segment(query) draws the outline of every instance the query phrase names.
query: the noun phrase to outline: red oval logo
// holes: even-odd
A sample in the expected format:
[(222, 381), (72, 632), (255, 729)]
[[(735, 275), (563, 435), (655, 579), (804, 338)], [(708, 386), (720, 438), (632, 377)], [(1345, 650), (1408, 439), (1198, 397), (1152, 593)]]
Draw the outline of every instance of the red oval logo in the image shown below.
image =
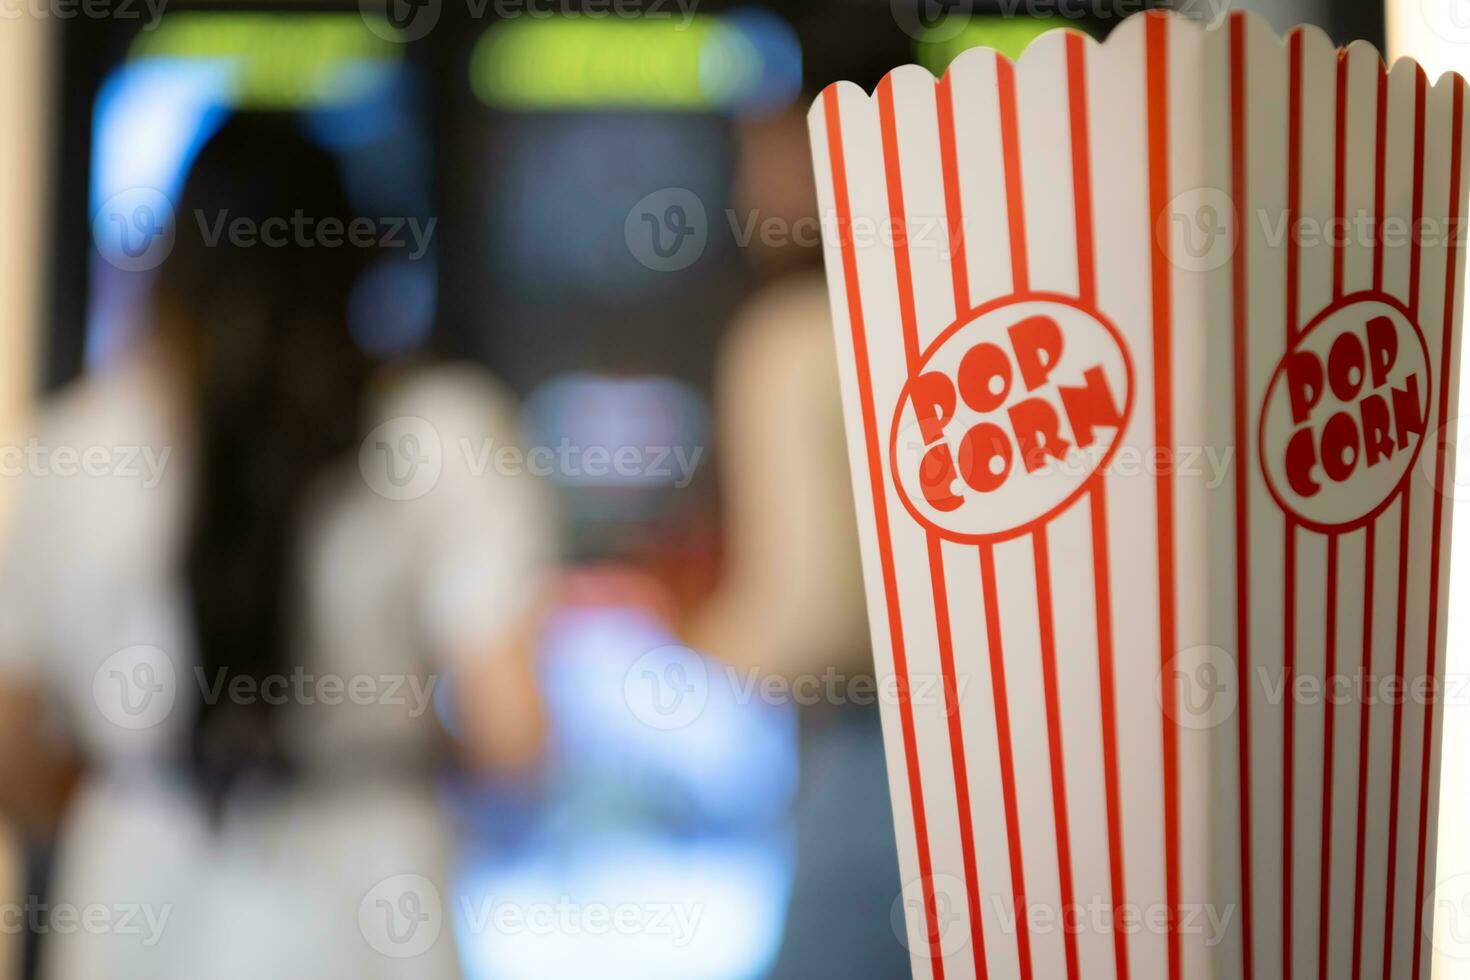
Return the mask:
[(1062, 511), (1079, 496), (1092, 474), (1109, 461), (1132, 408), (1132, 367), (1118, 331), (1100, 315), (1061, 295), (1035, 294), (1004, 299), (981, 306), (945, 330), (926, 351), (919, 366), (901, 392), (891, 429), (890, 462), (901, 500), (915, 518), (948, 539), (971, 542), (1011, 536)]
[(1422, 447), (1432, 391), (1427, 349), (1422, 333), (1401, 302), (1383, 293), (1359, 293), (1342, 299), (1311, 320), (1275, 370), (1267, 390), (1260, 419), (1259, 450), (1266, 482), (1278, 505), (1303, 525), (1323, 532), (1347, 530), (1380, 514), (1398, 489)]

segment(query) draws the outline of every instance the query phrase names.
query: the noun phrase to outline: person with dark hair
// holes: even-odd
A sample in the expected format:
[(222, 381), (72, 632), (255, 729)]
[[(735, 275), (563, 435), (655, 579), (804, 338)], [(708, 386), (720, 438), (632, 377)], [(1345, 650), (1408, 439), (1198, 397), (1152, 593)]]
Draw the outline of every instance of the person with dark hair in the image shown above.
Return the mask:
[[(332, 158), (304, 137), (289, 116), (236, 115), (202, 147), (177, 203), (174, 247), (156, 276), (157, 329), (120, 363), (83, 379), (42, 410), (33, 444), (57, 455), (21, 475), (15, 523), (0, 564), (0, 811), (37, 838), (59, 834), (51, 893), (38, 910), (47, 978), (456, 977), (447, 869), (449, 830), (434, 801), (433, 782), (453, 730), (469, 764), (498, 772), (535, 766), (542, 723), (528, 650), (534, 616), (554, 555), (546, 497), (528, 478), (481, 465), (516, 439), (511, 401), (474, 368), (377, 366), (356, 347), (348, 324), (349, 298), (372, 253), (345, 236), (311, 235), (309, 227), (349, 228), (355, 219)], [(94, 921), (63, 929), (54, 917), (62, 909), (93, 910)], [(61, 452), (98, 465), (63, 472)], [(212, 234), (218, 227), (257, 229), (253, 236)]]

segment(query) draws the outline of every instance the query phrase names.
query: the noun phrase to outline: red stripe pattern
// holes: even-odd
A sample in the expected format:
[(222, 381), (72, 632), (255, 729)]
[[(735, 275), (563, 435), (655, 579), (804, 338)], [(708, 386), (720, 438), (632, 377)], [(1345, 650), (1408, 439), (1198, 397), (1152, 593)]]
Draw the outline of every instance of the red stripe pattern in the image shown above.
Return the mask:
[(833, 87), (824, 92), (826, 131), (839, 230), (839, 246), (859, 389), (860, 405), (873, 502), (873, 512), (880, 552), (880, 565), (891, 644), (914, 830), (918, 843), (918, 854), (929, 956), (934, 980), (943, 980), (944, 971), (940, 948), (940, 931), (933, 886), (933, 874), (923, 790), (897, 586), (877, 430), (868, 359), (866, 333), (854, 247), (853, 224), (844, 157), (838, 89)]
[[(922, 518), (900, 478), (899, 425), (908, 406), (922, 434), (955, 414), (954, 393), (921, 412), (915, 391), (952, 334), (1007, 304), (1066, 302), (1111, 324), (1125, 360), (1147, 363), (1113, 429), (1167, 461), (1193, 437), (1194, 398), (1214, 399), (1214, 366), (1205, 361), (1196, 282), (1172, 231), (1177, 203), (1202, 165), (1188, 142), (1215, 122), (1189, 118), (1199, 40), (1191, 23), (1153, 12), (1120, 29), (1133, 46), (1098, 49), (1080, 35), (1044, 39), (1019, 67), (1000, 55), (969, 56), (930, 89), (896, 72), (867, 100), (834, 87), (820, 100), (824, 195), (834, 212), (828, 240), (854, 454), (879, 635), (898, 683), (891, 748), (907, 776), (902, 812), (922, 890), (922, 948), (913, 950), (917, 970), (930, 977), (1127, 980), (1136, 975), (1185, 980), (1206, 957), (1223, 977), (1364, 976), (1373, 907), (1381, 897), (1384, 980), (1422, 980), (1424, 893), (1433, 865), (1435, 711), (1427, 704), (1416, 741), (1403, 698), (1379, 715), (1367, 697), (1350, 713), (1325, 698), (1318, 757), (1316, 712), (1297, 710), (1296, 680), (1319, 669), (1327, 692), (1355, 668), (1366, 696), (1378, 647), (1401, 686), (1410, 681), (1409, 652), (1425, 642), (1425, 674), (1441, 672), (1445, 494), (1432, 493), (1417, 521), (1411, 503), (1412, 462), (1386, 502), (1354, 524), (1324, 525), (1276, 495), (1266, 435), (1276, 353), (1302, 350), (1333, 308), (1383, 297), (1417, 322), (1427, 246), (1415, 234), (1402, 264), (1384, 234), (1392, 204), (1427, 219), (1425, 173), (1446, 173), (1448, 214), (1462, 218), (1463, 83), (1434, 103), (1422, 72), (1414, 79), (1412, 109), (1385, 69), (1344, 50), (1328, 67), (1322, 39), (1295, 32), (1280, 50), (1248, 16), (1233, 14), (1218, 39), (1228, 107), (1231, 258), (1217, 271), (1221, 300), (1202, 307), (1220, 321), (1230, 383), (1214, 405), (1237, 450), (1220, 505), (1166, 465), (1141, 480), (1118, 477), (1102, 462), (1062, 504), (1001, 534), (961, 534)], [(1224, 846), (1239, 874), (1239, 904), (1227, 943), (1203, 950), (1188, 927), (1196, 900), (1230, 904), (1198, 870), (1213, 865), (1193, 788), (1202, 745), (1219, 736), (1236, 740), (1236, 830)], [(1217, 621), (1234, 628), (1236, 713), (1229, 727), (1199, 738), (1185, 728), (1176, 659)], [(1435, 486), (1444, 486), (1458, 331), (1459, 252), (1452, 235), (1444, 246), (1443, 307), (1423, 393)], [(1193, 520), (1229, 521), (1234, 591), (1210, 594)], [(1139, 102), (1128, 111), (1089, 97), (1088, 74), (1094, 57), (1141, 80)], [(1273, 182), (1283, 193), (1285, 240), (1261, 236), (1254, 200), (1269, 201)], [(1162, 936), (1125, 929), (1130, 900), (1164, 911)], [(1252, 699), (1256, 668), (1281, 664), (1280, 704)], [(984, 482), (963, 442), (945, 494)], [(942, 705), (916, 705), (914, 669), (939, 670)], [(1157, 654), (1136, 658), (1140, 608), (1157, 616)], [(1371, 196), (1371, 242), (1350, 242), (1357, 197)], [(963, 947), (947, 931), (959, 893), (939, 894), (943, 878), (963, 884)], [(1038, 930), (1031, 914), (1038, 895), (1057, 896), (1057, 929)], [(1280, 573), (1280, 597), (1253, 609), (1252, 580)], [(1329, 253), (1308, 251), (1306, 222), (1330, 217)], [(1017, 442), (1016, 470), (1069, 447)], [(1113, 912), (1104, 937), (1077, 913), (1098, 899)], [(1429, 107), (1449, 104), (1448, 139), (1427, 133)], [(1135, 692), (1147, 680), (1160, 713), (1140, 720)], [(1028, 87), (1041, 80), (1052, 70), (1045, 120)], [(1128, 226), (1148, 228), (1147, 261), (1117, 262), (1142, 247)], [(1412, 151), (1395, 155), (1389, 132), (1412, 126)], [(860, 221), (886, 221), (888, 239), (859, 238)], [(1428, 590), (1411, 574), (1412, 551), (1429, 560)], [(934, 226), (946, 249), (937, 266), (924, 229)], [(1095, 606), (1077, 618), (1079, 573)], [(1403, 300), (1384, 292), (1407, 265)], [(1120, 164), (1130, 152), (1145, 165), (1136, 179)], [(1061, 345), (1029, 365), (1054, 369)], [(1350, 574), (1362, 541), (1362, 593)], [(977, 675), (989, 678), (983, 700), (968, 689)], [(1412, 853), (1414, 890), (1398, 884)], [(1075, 710), (1077, 696), (1096, 699), (1085, 718)], [(1090, 431), (1067, 429), (1080, 450)], [(1111, 187), (1138, 181), (1116, 200)]]

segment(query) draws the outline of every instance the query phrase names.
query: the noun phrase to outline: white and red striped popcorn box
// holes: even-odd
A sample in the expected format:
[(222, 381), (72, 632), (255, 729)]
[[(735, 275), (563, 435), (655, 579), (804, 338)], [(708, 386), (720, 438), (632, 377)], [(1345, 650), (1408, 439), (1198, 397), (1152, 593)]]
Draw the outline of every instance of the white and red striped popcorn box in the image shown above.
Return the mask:
[(984, 48), (961, 54), (941, 80), (914, 65), (892, 71), (871, 95), (846, 82), (825, 90), (810, 119), (876, 669), (899, 693), (883, 714), (904, 893), (899, 904), (916, 977), (936, 980), (1429, 978), (1434, 907), (1440, 708), (1432, 681), (1443, 676), (1463, 259), (1465, 84), (1452, 74), (1432, 84), (1411, 60), (1387, 68), (1366, 43), (1340, 50), (1312, 28), (1280, 38), (1259, 20), (1234, 14), (1214, 28), (1152, 12), (1126, 20), (1103, 45), (1070, 31), (1043, 35), (1017, 63)]

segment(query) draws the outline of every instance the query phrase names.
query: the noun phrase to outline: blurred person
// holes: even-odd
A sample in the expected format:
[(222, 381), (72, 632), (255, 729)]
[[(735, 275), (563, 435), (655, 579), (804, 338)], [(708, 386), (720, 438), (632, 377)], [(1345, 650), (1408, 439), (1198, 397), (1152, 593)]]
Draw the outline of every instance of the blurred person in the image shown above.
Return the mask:
[(742, 218), (756, 224), (749, 257), (759, 286), (734, 321), (719, 353), (716, 406), (727, 561), (722, 583), (692, 622), (693, 647), (761, 677), (782, 676), (801, 697), (801, 778), (796, 817), (796, 868), (785, 938), (771, 980), (806, 980), (813, 977), (888, 978), (908, 975), (910, 962), (891, 918), (900, 884), (879, 710), (877, 705), (829, 301), (822, 264), (804, 99), (799, 107), (774, 116), (742, 121), (736, 195)]
[(553, 543), (543, 495), (524, 478), (475, 472), (467, 446), (514, 444), (513, 405), (476, 370), (450, 366), (380, 369), (359, 352), (348, 331), (349, 298), (368, 250), (287, 236), (284, 245), (235, 246), (207, 234), (216, 220), (353, 219), (334, 161), (282, 114), (232, 117), (201, 150), (176, 206), (176, 241), (156, 280), (157, 328), (119, 363), (79, 381), (40, 412), (38, 445), (84, 453), (92, 446), (160, 464), (156, 482), (110, 472), (64, 477), (32, 467), (21, 477), (15, 521), (0, 564), (0, 808), (32, 840), (59, 840), (47, 909), (102, 910), (93, 924), (64, 927), (41, 909), (42, 975), (56, 980), (457, 977), (447, 866), (451, 831), (435, 802), (433, 781), (449, 742), (437, 718), (450, 715), (471, 766), (525, 772), (537, 761), (542, 725), (528, 643)]

